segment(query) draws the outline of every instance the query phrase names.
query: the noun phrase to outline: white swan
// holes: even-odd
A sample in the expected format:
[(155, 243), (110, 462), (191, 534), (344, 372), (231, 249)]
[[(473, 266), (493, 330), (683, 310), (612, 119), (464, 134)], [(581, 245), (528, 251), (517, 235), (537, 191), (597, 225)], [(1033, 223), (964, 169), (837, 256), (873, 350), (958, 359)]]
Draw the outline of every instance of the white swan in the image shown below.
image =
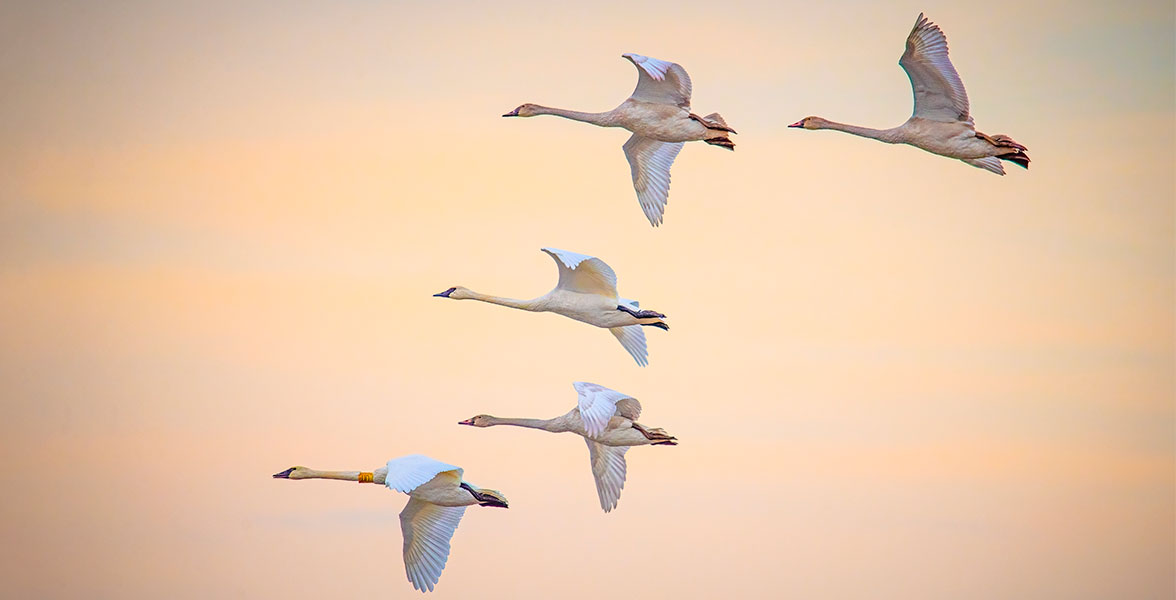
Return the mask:
[(458, 424), (482, 427), (509, 425), (538, 429), (556, 433), (571, 432), (584, 437), (590, 452), (590, 462), (601, 507), (607, 513), (616, 507), (626, 478), (625, 454), (630, 446), (649, 445), (677, 445), (676, 439), (659, 428), (647, 428), (637, 423), (642, 407), (637, 399), (594, 383), (576, 382), (574, 386), (578, 394), (578, 405), (565, 415), (550, 419), (502, 418), (482, 414), (460, 422)]
[(408, 494), (410, 499), (400, 516), (403, 539), (403, 557), (407, 576), (415, 588), (424, 592), (433, 590), (446, 564), (450, 549), (450, 541), (465, 511), (465, 506), (476, 505), (508, 508), (507, 500), (498, 491), (479, 488), (462, 480), (463, 469), (421, 455), (409, 455), (387, 461), (387, 466), (371, 472), (347, 471), (320, 471), (296, 465), (272, 476), (276, 479), (329, 479), (386, 485), (389, 489)]
[(523, 104), (503, 117), (530, 117), (540, 115), (554, 115), (603, 127), (621, 127), (634, 133), (622, 147), (630, 164), (633, 182), (641, 207), (650, 223), (656, 227), (662, 222), (670, 184), (670, 168), (685, 141), (701, 141), (731, 150), (735, 147), (728, 134), (735, 133), (717, 112), (703, 117), (690, 112), (692, 84), (687, 72), (679, 64), (629, 53), (621, 55), (637, 67), (639, 75), (638, 84), (632, 95), (613, 110), (601, 113), (589, 113), (546, 107), (534, 104)]
[(1002, 160), (1009, 161), (1027, 169), (1030, 161), (1026, 148), (1005, 135), (989, 135), (976, 131), (969, 110), (969, 101), (961, 80), (949, 59), (946, 39), (940, 28), (920, 14), (906, 42), (906, 49), (899, 62), (908, 75), (914, 92), (914, 112), (904, 124), (891, 129), (879, 130), (838, 123), (818, 117), (807, 117), (789, 126), (813, 130), (831, 129), (890, 143), (908, 144), (932, 153), (961, 160), (970, 165), (1004, 176)]
[(595, 257), (553, 248), (541, 248), (556, 261), (560, 277), (555, 288), (543, 296), (530, 300), (520, 300), (484, 295), (460, 286), (433, 295), (457, 300), (471, 299), (534, 312), (552, 312), (599, 327), (608, 328), (641, 367), (648, 364), (648, 353), (642, 326), (654, 326), (668, 331), (668, 326), (663, 320), (665, 315), (649, 310), (640, 310), (638, 301), (621, 298), (617, 295), (615, 273), (606, 263)]

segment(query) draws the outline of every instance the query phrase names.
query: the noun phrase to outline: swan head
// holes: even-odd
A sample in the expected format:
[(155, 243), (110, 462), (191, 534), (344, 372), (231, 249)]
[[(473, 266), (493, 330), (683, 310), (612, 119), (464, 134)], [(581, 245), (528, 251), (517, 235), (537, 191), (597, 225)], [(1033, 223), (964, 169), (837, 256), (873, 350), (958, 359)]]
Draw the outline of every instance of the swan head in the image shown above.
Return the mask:
[(827, 128), (828, 121), (822, 118), (814, 116), (810, 116), (804, 118), (799, 121), (788, 126), (791, 128), (801, 128), (813, 130)]
[(460, 286), (456, 286), (434, 295), (434, 297), (440, 297), (454, 299), (469, 299), (474, 297), (470, 290)]
[(295, 466), (275, 474), (274, 473), (273, 478), (288, 479), (296, 480), (300, 479), (309, 478), (310, 474), (308, 468), (300, 466)]
[(535, 104), (528, 103), (521, 105), (512, 111), (501, 116), (504, 117), (530, 117), (538, 115), (540, 107)]
[(493, 417), (483, 414), (458, 422), (459, 425), (467, 425), (477, 427), (486, 427), (491, 426)]

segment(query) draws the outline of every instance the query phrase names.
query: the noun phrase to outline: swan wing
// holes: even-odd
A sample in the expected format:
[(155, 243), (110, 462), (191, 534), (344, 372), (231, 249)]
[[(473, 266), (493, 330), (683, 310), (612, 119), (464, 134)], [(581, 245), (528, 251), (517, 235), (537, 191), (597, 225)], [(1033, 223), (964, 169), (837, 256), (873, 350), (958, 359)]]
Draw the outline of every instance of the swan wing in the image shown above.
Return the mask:
[(640, 366), (647, 366), (648, 362), (648, 354), (645, 335), (641, 325), (632, 325), (630, 326), (614, 327), (609, 329), (612, 334), (619, 340), (621, 344), (630, 354)]
[(452, 476), (455, 480), (455, 485), (459, 484), (463, 472), (461, 468), (421, 455), (409, 455), (387, 461), (385, 484), (389, 489), (404, 493), (408, 493), (442, 473)]
[(618, 414), (630, 420), (635, 420), (639, 417), (641, 409), (640, 403), (634, 398), (622, 393), (597, 384), (585, 382), (574, 382), (574, 387), (578, 394), (578, 408), (587, 433), (594, 438), (604, 432), (611, 418)]
[(965, 163), (978, 168), (984, 169), (999, 175), (1004, 175), (1005, 171), (999, 158), (995, 157), (983, 157), (985, 158), (973, 159), (960, 159)]
[(624, 456), (629, 447), (618, 447), (606, 446), (585, 438), (590, 452), (590, 461), (601, 506), (605, 512), (609, 512), (616, 507), (626, 479), (626, 462)]
[(914, 97), (914, 117), (943, 122), (972, 122), (969, 109), (969, 101), (963, 84), (949, 58), (946, 38), (941, 29), (920, 14), (913, 29), (907, 38), (905, 51), (899, 62), (908, 75), (912, 85)]
[(662, 223), (670, 185), (670, 167), (683, 146), (684, 142), (662, 142), (635, 134), (622, 146), (630, 166), (634, 187), (644, 214), (654, 227)]
[(692, 88), (692, 82), (685, 70), (679, 64), (630, 53), (621, 55), (633, 63), (639, 72), (638, 84), (629, 98), (640, 101), (673, 105), (689, 110)]
[(453, 507), (440, 506), (415, 498), (411, 498), (399, 516), (403, 535), (403, 556), (407, 577), (416, 590), (432, 591), (445, 567), (450, 550), (450, 542), (465, 511), (465, 506)]
[(617, 298), (616, 284), (617, 280), (615, 272), (604, 261), (591, 256), (554, 248), (540, 249), (554, 259), (559, 271), (559, 280), (557, 289), (581, 293), (596, 294), (612, 298)]

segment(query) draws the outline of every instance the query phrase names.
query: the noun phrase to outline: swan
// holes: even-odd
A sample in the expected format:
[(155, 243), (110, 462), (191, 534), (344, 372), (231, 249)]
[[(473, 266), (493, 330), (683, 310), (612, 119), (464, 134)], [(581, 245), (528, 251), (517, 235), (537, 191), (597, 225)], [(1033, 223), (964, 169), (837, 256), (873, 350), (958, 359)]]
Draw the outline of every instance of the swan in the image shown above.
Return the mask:
[(498, 425), (510, 425), (544, 430), (555, 433), (572, 432), (584, 437), (589, 450), (591, 466), (601, 507), (606, 513), (616, 508), (626, 477), (625, 454), (630, 446), (649, 445), (677, 445), (676, 438), (659, 428), (648, 428), (636, 422), (642, 408), (638, 400), (630, 396), (594, 383), (577, 382), (573, 384), (578, 394), (578, 405), (565, 415), (549, 419), (502, 418), (481, 414), (458, 423), (462, 426), (487, 427)]
[(653, 227), (662, 224), (670, 183), (670, 167), (686, 141), (701, 141), (730, 150), (735, 146), (727, 134), (736, 133), (717, 112), (702, 117), (690, 111), (691, 78), (679, 64), (630, 53), (621, 56), (633, 63), (639, 75), (637, 86), (629, 98), (610, 111), (599, 113), (590, 113), (547, 107), (528, 103), (520, 106), (502, 117), (531, 117), (541, 115), (552, 115), (605, 127), (620, 127), (634, 133), (622, 147), (631, 168), (633, 184), (643, 211)]
[(899, 62), (910, 79), (914, 94), (914, 112), (906, 122), (895, 128), (879, 130), (838, 123), (812, 115), (788, 126), (813, 130), (832, 129), (893, 144), (905, 143), (938, 155), (959, 159), (965, 163), (1001, 175), (1005, 174), (1001, 160), (1008, 161), (1028, 169), (1030, 160), (1026, 148), (1005, 135), (988, 135), (975, 130), (973, 119), (969, 113), (969, 100), (961, 80), (949, 59), (947, 42), (943, 32), (920, 13), (906, 43), (906, 49)]
[(446, 564), (450, 549), (450, 541), (468, 505), (508, 508), (507, 500), (499, 491), (480, 488), (462, 480), (463, 469), (422, 455), (408, 455), (387, 461), (387, 465), (372, 472), (346, 471), (322, 471), (296, 466), (275, 474), (272, 478), (298, 480), (305, 479), (328, 479), (387, 485), (389, 489), (407, 494), (411, 498), (399, 516), (403, 535), (403, 557), (407, 576), (414, 588), (423, 592), (433, 590)]
[(433, 296), (458, 300), (471, 299), (534, 312), (552, 312), (599, 327), (608, 328), (640, 366), (648, 365), (648, 352), (642, 326), (651, 326), (666, 330), (670, 327), (663, 321), (666, 315), (653, 311), (640, 309), (637, 301), (618, 297), (616, 286), (617, 279), (613, 270), (599, 258), (555, 248), (541, 248), (557, 263), (559, 278), (556, 287), (545, 295), (531, 300), (520, 300), (484, 295), (460, 286), (450, 288)]

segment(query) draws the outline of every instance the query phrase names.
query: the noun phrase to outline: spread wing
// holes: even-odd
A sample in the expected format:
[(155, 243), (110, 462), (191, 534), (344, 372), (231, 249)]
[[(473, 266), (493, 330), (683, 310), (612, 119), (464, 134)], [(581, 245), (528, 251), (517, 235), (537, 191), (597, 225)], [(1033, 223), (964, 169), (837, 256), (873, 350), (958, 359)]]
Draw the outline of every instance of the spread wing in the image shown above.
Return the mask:
[(541, 250), (551, 256), (556, 262), (559, 272), (559, 278), (557, 289), (581, 293), (596, 294), (612, 298), (617, 298), (616, 285), (617, 281), (615, 273), (608, 265), (598, 258), (569, 251), (552, 248), (542, 248)]
[(384, 484), (390, 489), (404, 493), (408, 493), (442, 473), (452, 475), (455, 479), (454, 485), (460, 483), (463, 472), (461, 468), (438, 461), (422, 455), (409, 455), (390, 460), (387, 464), (387, 473)]
[(467, 507), (443, 507), (415, 498), (411, 498), (400, 515), (403, 538), (403, 556), (407, 577), (416, 589), (423, 591), (432, 591), (445, 567), (450, 550), (450, 541)]
[(914, 96), (914, 107), (913, 116), (939, 122), (972, 122), (967, 94), (960, 78), (949, 58), (946, 39), (940, 28), (920, 14), (906, 42), (906, 49), (899, 62), (908, 75), (912, 85)]
[(590, 452), (590, 460), (597, 490), (602, 509), (607, 513), (616, 507), (626, 479), (626, 462), (624, 456), (629, 447), (613, 447), (603, 445), (584, 437)]
[(630, 53), (621, 55), (637, 67), (639, 74), (638, 84), (630, 98), (639, 101), (674, 105), (689, 110), (692, 88), (692, 83), (686, 71), (678, 64)]
[(588, 434), (594, 437), (604, 432), (611, 418), (618, 414), (632, 421), (636, 420), (640, 416), (641, 406), (638, 400), (622, 393), (597, 384), (585, 382), (577, 382), (573, 384), (578, 394), (578, 408)]
[(623, 147), (626, 157), (630, 165), (634, 187), (644, 214), (654, 227), (661, 224), (668, 199), (670, 183), (670, 167), (683, 146), (684, 142), (663, 142), (633, 134)]
[(648, 354), (645, 335), (641, 325), (632, 325), (630, 326), (614, 327), (609, 329), (612, 334), (619, 340), (621, 344), (630, 354), (641, 367), (647, 366), (648, 362)]

